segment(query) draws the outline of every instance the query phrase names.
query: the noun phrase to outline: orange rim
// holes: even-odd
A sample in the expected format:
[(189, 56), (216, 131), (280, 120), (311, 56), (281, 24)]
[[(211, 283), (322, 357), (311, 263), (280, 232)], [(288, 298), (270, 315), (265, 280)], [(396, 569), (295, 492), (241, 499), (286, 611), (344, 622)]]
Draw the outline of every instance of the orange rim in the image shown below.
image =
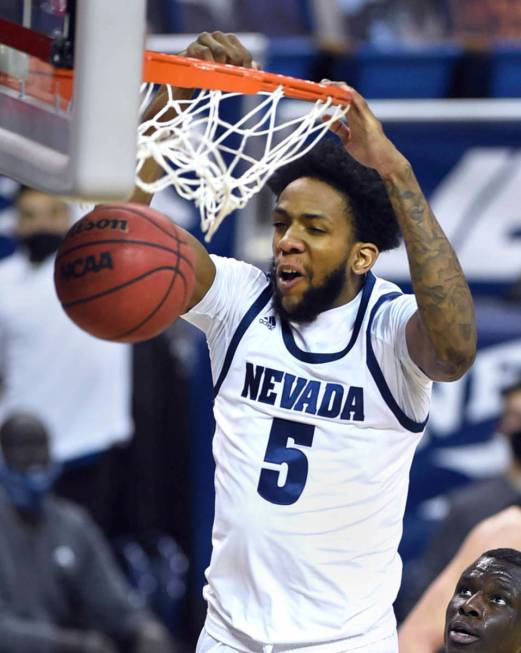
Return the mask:
[[(73, 90), (73, 73), (69, 70), (56, 68), (34, 57), (29, 58), (28, 76), (23, 87), (23, 93), (53, 107), (66, 111), (72, 98)], [(22, 87), (20, 79), (0, 71), (0, 84), (20, 93)]]
[(333, 104), (346, 105), (350, 103), (352, 95), (347, 89), (313, 82), (258, 70), (214, 62), (209, 62), (182, 56), (149, 51), (145, 51), (143, 81), (189, 88), (218, 89), (227, 92), (238, 92), (246, 94), (253, 94), (264, 91), (272, 92), (282, 85), (286, 97), (310, 101), (331, 98)]
[[(168, 84), (185, 88), (219, 89), (226, 92), (237, 92), (247, 94), (253, 94), (264, 91), (271, 92), (282, 86), (287, 97), (309, 101), (331, 98), (334, 105), (349, 105), (352, 96), (349, 90), (263, 71), (213, 62), (207, 62), (192, 58), (149, 51), (144, 52), (143, 81), (161, 84)], [(73, 71), (56, 68), (34, 57), (30, 57), (29, 76), (24, 89), (26, 94), (54, 107), (58, 104), (65, 111), (72, 98), (73, 90)], [(20, 90), (20, 80), (0, 72), (0, 84), (18, 91)]]

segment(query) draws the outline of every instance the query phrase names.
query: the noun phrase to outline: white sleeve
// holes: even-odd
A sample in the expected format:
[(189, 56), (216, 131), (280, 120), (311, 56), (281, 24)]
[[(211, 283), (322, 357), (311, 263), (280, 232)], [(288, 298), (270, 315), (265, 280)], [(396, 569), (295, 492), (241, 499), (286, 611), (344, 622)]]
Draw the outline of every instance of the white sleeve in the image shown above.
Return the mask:
[(216, 267), (216, 275), (212, 285), (200, 302), (196, 305), (182, 317), (205, 333), (209, 348), (214, 379), (217, 377), (232, 338), (242, 318), (267, 285), (268, 280), (265, 274), (259, 269), (249, 264), (230, 258), (214, 255), (210, 255)]
[(392, 301), (385, 302), (378, 311), (372, 324), (371, 335), (374, 352), (385, 379), (394, 398), (406, 415), (412, 419), (419, 422), (424, 420), (428, 414), (432, 382), (422, 371), (411, 358), (408, 349), (406, 339), (406, 326), (408, 321), (418, 308), (414, 295), (405, 294)]

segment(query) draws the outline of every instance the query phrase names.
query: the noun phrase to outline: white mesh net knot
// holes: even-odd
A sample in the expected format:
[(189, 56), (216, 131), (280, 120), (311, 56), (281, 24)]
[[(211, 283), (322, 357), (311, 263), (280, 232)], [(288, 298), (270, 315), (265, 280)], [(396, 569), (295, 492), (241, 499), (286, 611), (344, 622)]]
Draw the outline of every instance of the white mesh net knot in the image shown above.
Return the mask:
[[(208, 242), (225, 217), (235, 210), (244, 207), (253, 195), (261, 189), (268, 178), (279, 168), (305, 154), (324, 136), (331, 124), (345, 115), (347, 108), (334, 105), (329, 97), (307, 105), (305, 115), (284, 119), (280, 106), (285, 92), (281, 86), (273, 92), (262, 92), (252, 96), (215, 90), (202, 91), (191, 100), (176, 100), (173, 96), (173, 87), (167, 86), (167, 101), (156, 115), (140, 125), (138, 135), (137, 185), (147, 193), (154, 193), (173, 185), (179, 195), (194, 202), (200, 213), (201, 228)], [(227, 107), (237, 97), (250, 99), (255, 106), (233, 123), (227, 116)], [(163, 174), (152, 182), (145, 181), (140, 175), (145, 162), (152, 157), (161, 167)], [(154, 92), (154, 84), (144, 84), (142, 108), (147, 106)]]

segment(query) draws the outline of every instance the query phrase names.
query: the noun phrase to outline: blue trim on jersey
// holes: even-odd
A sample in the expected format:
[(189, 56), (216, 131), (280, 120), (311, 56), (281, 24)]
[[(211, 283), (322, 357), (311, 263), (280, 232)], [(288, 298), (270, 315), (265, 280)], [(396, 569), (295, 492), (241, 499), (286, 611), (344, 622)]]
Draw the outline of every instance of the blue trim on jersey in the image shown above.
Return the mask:
[(372, 309), (370, 317), (368, 322), (366, 335), (367, 341), (367, 364), (371, 374), (380, 392), (382, 397), (401, 425), (406, 429), (414, 433), (419, 433), (423, 431), (428, 421), (428, 417), (422, 422), (417, 422), (408, 417), (402, 410), (394, 399), (381, 370), (373, 350), (371, 338), (371, 328), (373, 320), (378, 310), (382, 304), (388, 301), (392, 301), (403, 294), (400, 292), (391, 292), (381, 296)]
[(272, 289), (271, 284), (268, 284), (246, 313), (240, 322), (230, 342), (230, 344), (226, 353), (222, 369), (214, 388), (214, 397), (217, 395), (224, 380), (228, 372), (236, 350), (242, 337), (256, 316), (264, 307), (272, 297)]
[(344, 357), (351, 349), (355, 343), (359, 333), (376, 279), (375, 275), (369, 271), (366, 276), (359, 308), (357, 314), (354, 324), (352, 335), (348, 344), (342, 351), (330, 353), (316, 353), (304, 351), (298, 347), (295, 341), (289, 324), (282, 319), (281, 323), (283, 340), (285, 345), (288, 350), (294, 357), (303, 362), (315, 364), (326, 363), (338, 360)]

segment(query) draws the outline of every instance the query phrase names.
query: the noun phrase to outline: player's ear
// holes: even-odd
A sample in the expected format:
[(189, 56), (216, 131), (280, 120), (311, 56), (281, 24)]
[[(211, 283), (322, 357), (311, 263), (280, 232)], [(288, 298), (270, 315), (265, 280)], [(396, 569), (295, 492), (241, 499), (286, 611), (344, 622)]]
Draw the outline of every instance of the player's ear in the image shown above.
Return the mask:
[(350, 258), (350, 267), (353, 272), (358, 275), (362, 275), (368, 272), (374, 265), (379, 255), (379, 251), (377, 247), (374, 243), (364, 242), (358, 242), (353, 245)]

